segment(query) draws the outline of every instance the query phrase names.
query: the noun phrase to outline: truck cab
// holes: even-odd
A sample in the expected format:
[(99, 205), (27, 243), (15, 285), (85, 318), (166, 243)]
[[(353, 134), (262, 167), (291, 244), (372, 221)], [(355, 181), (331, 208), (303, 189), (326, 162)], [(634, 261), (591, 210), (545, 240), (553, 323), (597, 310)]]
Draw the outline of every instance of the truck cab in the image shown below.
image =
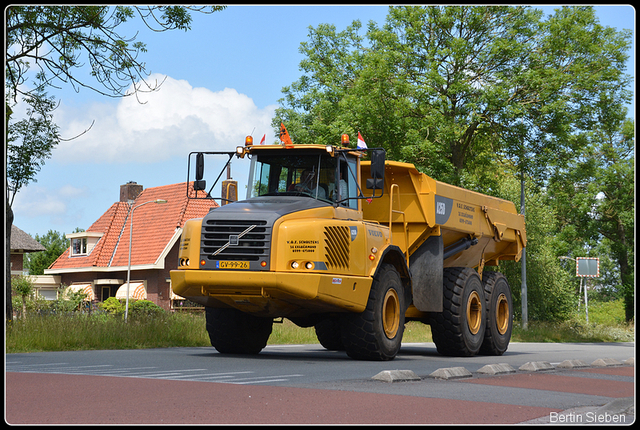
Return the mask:
[[(317, 313), (363, 310), (366, 305), (372, 272), (376, 267), (378, 255), (371, 255), (371, 249), (383, 251), (389, 238), (388, 228), (377, 223), (363, 221), (361, 205), (382, 195), (382, 173), (373, 181), (368, 177), (372, 189), (362, 191), (360, 164), (363, 152), (333, 146), (311, 145), (297, 145), (292, 148), (276, 145), (239, 147), (234, 155), (251, 159), (245, 199), (213, 209), (202, 219), (188, 221), (183, 233), (179, 254), (179, 270), (171, 273), (173, 290), (176, 294), (209, 307), (230, 307), (262, 317), (309, 317)], [(384, 153), (377, 152), (378, 173), (384, 170)], [(195, 188), (203, 190), (205, 186), (196, 172)]]

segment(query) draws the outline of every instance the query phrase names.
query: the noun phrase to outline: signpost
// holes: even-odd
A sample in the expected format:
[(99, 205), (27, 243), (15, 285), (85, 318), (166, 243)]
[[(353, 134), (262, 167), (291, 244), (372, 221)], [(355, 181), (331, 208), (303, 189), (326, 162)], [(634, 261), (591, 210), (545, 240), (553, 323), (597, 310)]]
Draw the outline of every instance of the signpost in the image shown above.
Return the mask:
[[(586, 278), (592, 278), (599, 277), (599, 258), (577, 257), (575, 261), (576, 261), (576, 276), (580, 278), (580, 292), (582, 291), (583, 279)], [(587, 284), (585, 279), (584, 282), (584, 298), (585, 302), (586, 322), (589, 322), (588, 308), (587, 293)]]

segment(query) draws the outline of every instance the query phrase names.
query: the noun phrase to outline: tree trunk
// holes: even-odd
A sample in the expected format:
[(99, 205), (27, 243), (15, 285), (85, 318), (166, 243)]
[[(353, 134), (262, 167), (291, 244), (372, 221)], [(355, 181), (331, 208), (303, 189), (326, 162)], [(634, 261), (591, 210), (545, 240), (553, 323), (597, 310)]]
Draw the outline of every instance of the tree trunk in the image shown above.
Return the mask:
[(11, 229), (14, 215), (8, 200), (7, 199), (6, 210), (6, 238), (5, 249), (6, 277), (5, 282), (6, 304), (6, 321), (9, 322), (13, 320), (13, 313), (11, 289), (11, 244), (10, 246), (11, 238)]
[(26, 319), (27, 308), (26, 303), (26, 296), (23, 295), (22, 298), (22, 316), (21, 316), (23, 320)]

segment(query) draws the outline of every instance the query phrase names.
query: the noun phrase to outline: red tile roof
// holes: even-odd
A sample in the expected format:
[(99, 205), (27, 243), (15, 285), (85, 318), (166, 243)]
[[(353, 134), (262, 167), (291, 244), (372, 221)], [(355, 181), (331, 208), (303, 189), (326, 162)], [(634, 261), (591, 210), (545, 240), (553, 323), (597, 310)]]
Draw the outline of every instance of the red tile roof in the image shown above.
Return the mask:
[[(194, 199), (187, 198), (187, 183), (176, 184), (149, 188), (142, 191), (133, 204), (133, 237), (131, 255), (131, 265), (154, 265), (172, 242), (178, 228), (182, 228), (188, 219), (204, 217), (211, 207), (218, 207), (214, 200)], [(102, 268), (128, 266), (129, 238), (131, 222), (130, 205), (124, 201), (115, 203), (90, 227), (85, 231), (104, 233), (88, 256), (70, 256), (70, 247), (48, 268), (53, 272), (57, 269), (64, 269), (98, 267)], [(145, 203), (158, 199), (168, 200), (165, 204)], [(193, 195), (192, 183), (189, 183), (189, 192)]]

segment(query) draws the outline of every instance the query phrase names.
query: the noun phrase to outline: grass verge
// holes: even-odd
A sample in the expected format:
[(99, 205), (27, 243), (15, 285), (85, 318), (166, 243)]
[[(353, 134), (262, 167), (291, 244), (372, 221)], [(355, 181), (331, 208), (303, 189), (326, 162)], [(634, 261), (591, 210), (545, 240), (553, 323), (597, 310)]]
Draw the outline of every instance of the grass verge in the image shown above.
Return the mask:
[(6, 353), (22, 352), (111, 349), (128, 349), (187, 346), (211, 346), (205, 329), (203, 316), (188, 314), (169, 314), (147, 320), (131, 319), (126, 324), (122, 319), (105, 315), (86, 315), (81, 314), (70, 316), (36, 316), (13, 321), (6, 331)]
[[(174, 347), (209, 347), (210, 343), (205, 328), (204, 314), (196, 314), (175, 312), (151, 318), (132, 318), (126, 324), (119, 318), (102, 313), (88, 315), (84, 314), (69, 316), (31, 316), (23, 320), (16, 320), (6, 327), (6, 353), (74, 350), (125, 349)], [(520, 322), (515, 322), (511, 342), (623, 342), (634, 341), (635, 325), (624, 323), (624, 316), (620, 317), (618, 305), (590, 306), (590, 323), (586, 323), (584, 316), (577, 316), (569, 321), (557, 323), (530, 321), (527, 330), (522, 330)], [(318, 344), (314, 328), (299, 328), (286, 319), (281, 323), (275, 323), (268, 344)], [(430, 326), (413, 321), (406, 324), (403, 339), (405, 343), (432, 342)]]

